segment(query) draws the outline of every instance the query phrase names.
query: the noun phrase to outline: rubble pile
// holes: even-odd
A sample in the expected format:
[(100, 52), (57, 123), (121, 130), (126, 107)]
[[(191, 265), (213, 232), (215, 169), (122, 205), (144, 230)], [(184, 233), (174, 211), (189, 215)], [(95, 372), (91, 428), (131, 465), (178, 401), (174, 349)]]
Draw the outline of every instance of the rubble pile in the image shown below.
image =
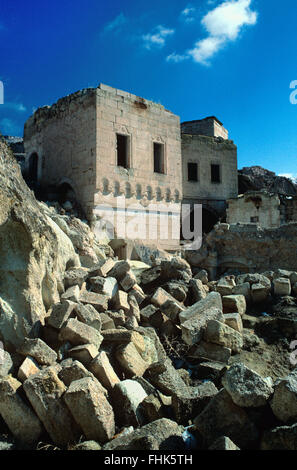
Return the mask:
[[(297, 449), (297, 371), (288, 361), (288, 371), (280, 377), (262, 375), (241, 360), (241, 352), (249, 352), (260, 340), (256, 334), (282, 328), (281, 336), (289, 340), (296, 333), (297, 293), (297, 272), (279, 270), (257, 274), (226, 276), (216, 281), (209, 281), (207, 271), (201, 270), (194, 275), (188, 262), (181, 257), (172, 255), (167, 259), (155, 258), (150, 266), (135, 261), (117, 260), (109, 247), (98, 243), (85, 223), (66, 214), (62, 215), (35, 200), (33, 195), (26, 187), (13, 161), (4, 149), (0, 161), (0, 201), (2, 210), (0, 221), (0, 338), (5, 348), (0, 351), (0, 449), (54, 447), (59, 449), (92, 450), (153, 450), (182, 451), (188, 450)], [(265, 317), (259, 314), (267, 304), (271, 308)]]

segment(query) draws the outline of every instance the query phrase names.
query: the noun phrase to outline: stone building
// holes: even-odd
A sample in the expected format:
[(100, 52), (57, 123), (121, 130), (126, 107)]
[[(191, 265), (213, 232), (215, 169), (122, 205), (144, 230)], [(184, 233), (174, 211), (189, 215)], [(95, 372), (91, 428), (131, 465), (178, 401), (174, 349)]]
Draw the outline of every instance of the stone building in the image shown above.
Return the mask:
[(217, 221), (225, 216), (226, 204), (227, 199), (238, 196), (237, 155), (237, 149), (232, 140), (228, 140), (228, 132), (217, 118), (213, 117), (209, 117), (205, 119), (181, 123), (182, 149), (183, 173), (183, 202), (193, 205), (196, 204), (202, 204), (203, 208), (203, 232), (209, 232)]
[(240, 223), (249, 224), (251, 223), (256, 224), (266, 229), (279, 227), (284, 224), (297, 221), (297, 196), (287, 196), (264, 190), (260, 191), (249, 191), (236, 197), (227, 201), (228, 206), (227, 211), (227, 223), (232, 224)]
[(27, 170), (32, 181), (42, 187), (58, 188), (61, 200), (75, 198), (81, 205), (89, 221), (106, 217), (115, 227), (115, 237), (119, 239), (132, 238), (125, 233), (125, 226), (137, 215), (140, 221), (136, 238), (149, 244), (154, 244), (166, 249), (175, 250), (179, 246), (181, 202), (203, 204), (204, 231), (208, 231), (224, 213), (227, 199), (237, 195), (237, 150), (232, 141), (228, 140), (228, 132), (216, 118), (212, 117), (197, 121), (187, 122), (180, 125), (180, 119), (162, 106), (132, 94), (100, 84), (98, 88), (86, 89), (60, 99), (56, 104), (38, 109), (25, 124), (24, 137)]
[[(61, 99), (54, 106), (40, 108), (25, 124), (24, 141), (30, 176), (42, 185), (51, 185), (59, 188), (67, 196), (72, 190), (90, 221), (94, 215), (101, 215), (99, 208), (106, 207), (105, 216), (115, 224), (116, 238), (127, 238), (123, 232), (123, 215), (127, 215), (129, 221), (133, 221), (133, 217), (139, 216), (140, 224), (138, 238), (168, 248), (176, 248), (179, 243), (180, 210), (182, 189), (180, 119), (161, 105), (122, 91), (101, 84), (98, 88), (83, 90)], [(178, 225), (178, 233), (172, 234), (171, 227)], [(150, 205), (154, 208), (149, 221), (148, 210)], [(164, 229), (167, 225), (167, 215), (169, 227), (168, 236)], [(112, 215), (108, 217), (108, 209)]]

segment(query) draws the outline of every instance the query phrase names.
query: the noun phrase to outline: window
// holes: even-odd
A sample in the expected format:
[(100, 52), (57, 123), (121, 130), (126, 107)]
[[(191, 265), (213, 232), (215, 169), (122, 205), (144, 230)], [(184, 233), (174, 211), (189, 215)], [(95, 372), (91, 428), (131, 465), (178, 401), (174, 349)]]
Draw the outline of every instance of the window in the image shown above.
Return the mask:
[(154, 143), (154, 172), (164, 174), (165, 172), (165, 168), (164, 149), (164, 144), (156, 143)]
[(125, 168), (128, 169), (130, 165), (129, 166), (130, 148), (130, 137), (125, 135), (117, 134), (117, 165)]
[(250, 220), (251, 223), (258, 223), (259, 221), (259, 217), (257, 216), (253, 217), (251, 217)]
[(221, 181), (220, 169), (220, 165), (218, 164), (211, 164), (211, 182), (214, 183), (220, 183)]
[(194, 163), (188, 162), (188, 181), (197, 182), (198, 180), (198, 167), (197, 163)]

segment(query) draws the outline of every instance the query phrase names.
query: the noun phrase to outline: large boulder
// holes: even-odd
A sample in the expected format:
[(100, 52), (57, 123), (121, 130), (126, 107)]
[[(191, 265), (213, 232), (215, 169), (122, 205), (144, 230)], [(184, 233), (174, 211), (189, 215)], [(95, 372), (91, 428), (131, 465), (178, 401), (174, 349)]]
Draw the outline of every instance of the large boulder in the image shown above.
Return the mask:
[(41, 209), (33, 194), (26, 185), (22, 177), (20, 169), (13, 156), (4, 143), (0, 140), (0, 204), (1, 208), (0, 219), (0, 338), (8, 349), (13, 349), (21, 345), (25, 337), (35, 334), (38, 326), (43, 323), (46, 312), (50, 305), (59, 301), (59, 295), (63, 290), (63, 279), (66, 269), (80, 264), (71, 241), (65, 234)]

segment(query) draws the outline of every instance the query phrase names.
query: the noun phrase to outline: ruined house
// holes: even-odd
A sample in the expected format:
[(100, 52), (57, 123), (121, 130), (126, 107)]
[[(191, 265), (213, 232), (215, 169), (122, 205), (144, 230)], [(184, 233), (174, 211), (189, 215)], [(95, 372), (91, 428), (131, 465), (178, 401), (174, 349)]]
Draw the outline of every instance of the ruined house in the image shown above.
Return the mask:
[[(98, 207), (107, 206), (113, 215), (117, 238), (129, 238), (124, 234), (123, 214), (129, 217), (136, 214), (142, 218), (141, 228), (137, 238), (148, 243), (152, 243), (169, 250), (175, 250), (179, 245), (179, 241), (180, 211), (182, 202), (203, 204), (204, 214), (204, 231), (209, 231), (225, 210), (227, 198), (237, 196), (237, 150), (232, 141), (228, 140), (228, 133), (215, 117), (180, 124), (180, 119), (161, 105), (122, 91), (100, 84), (98, 88), (86, 89), (60, 99), (56, 104), (38, 109), (25, 125), (24, 140), (26, 155), (26, 165), (31, 181), (43, 186), (59, 188), (59, 198), (65, 200), (74, 197), (79, 201), (88, 219), (98, 218)], [(153, 206), (153, 218), (149, 209)]]
[(248, 224), (252, 223), (257, 224), (263, 228), (267, 229), (272, 228), (277, 228), (284, 224), (297, 221), (297, 196), (288, 196), (264, 190), (261, 191), (249, 191), (227, 201), (228, 206), (227, 211), (227, 221), (229, 224), (244, 223)]

